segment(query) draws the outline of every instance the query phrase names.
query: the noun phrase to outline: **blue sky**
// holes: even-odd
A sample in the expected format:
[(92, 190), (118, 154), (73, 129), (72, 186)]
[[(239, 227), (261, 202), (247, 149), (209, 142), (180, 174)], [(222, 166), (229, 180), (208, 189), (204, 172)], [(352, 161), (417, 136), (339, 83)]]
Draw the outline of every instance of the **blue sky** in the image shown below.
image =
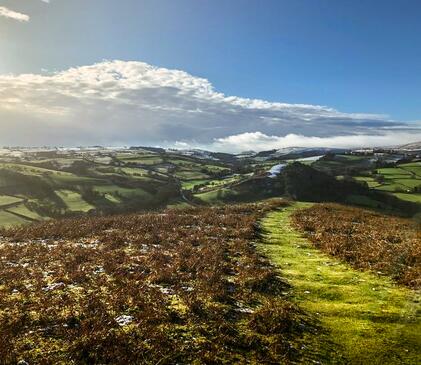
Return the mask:
[[(404, 122), (421, 120), (421, 2), (417, 0), (353, 0), (153, 0), (71, 0), (52, 0), (48, 3), (40, 0), (0, 0), (0, 6), (28, 16), (29, 21), (20, 21), (7, 16), (0, 17), (0, 74), (44, 74), (48, 71), (63, 71), (73, 67), (95, 64), (104, 60), (138, 61), (171, 70), (182, 70), (195, 77), (207, 79), (217, 92), (230, 96), (293, 104), (322, 105), (344, 113), (385, 114), (383, 119)], [(261, 128), (251, 124), (249, 128), (239, 128), (238, 134), (260, 132), (268, 136), (284, 136), (290, 133), (299, 133), (300, 128), (285, 129)], [(345, 135), (353, 131), (338, 127), (337, 132), (330, 130), (328, 135)], [(303, 135), (321, 136), (323, 132), (310, 128)], [(229, 137), (236, 134), (234, 129), (226, 135), (213, 135), (210, 139)], [(188, 132), (189, 138), (193, 141), (194, 132)], [(149, 141), (159, 143), (156, 136)], [(367, 134), (375, 133), (372, 128)], [(117, 142), (125, 142), (123, 137)]]

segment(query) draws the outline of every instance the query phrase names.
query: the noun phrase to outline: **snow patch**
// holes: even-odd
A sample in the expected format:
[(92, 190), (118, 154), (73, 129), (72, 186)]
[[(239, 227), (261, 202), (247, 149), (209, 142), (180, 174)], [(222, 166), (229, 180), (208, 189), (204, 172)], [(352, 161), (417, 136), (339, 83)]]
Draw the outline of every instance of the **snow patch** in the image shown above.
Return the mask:
[(270, 179), (271, 178), (275, 178), (279, 175), (286, 165), (287, 164), (278, 164), (274, 166), (268, 171)]
[(120, 326), (126, 326), (133, 322), (134, 318), (133, 316), (126, 315), (123, 315), (116, 317), (115, 320), (118, 324)]

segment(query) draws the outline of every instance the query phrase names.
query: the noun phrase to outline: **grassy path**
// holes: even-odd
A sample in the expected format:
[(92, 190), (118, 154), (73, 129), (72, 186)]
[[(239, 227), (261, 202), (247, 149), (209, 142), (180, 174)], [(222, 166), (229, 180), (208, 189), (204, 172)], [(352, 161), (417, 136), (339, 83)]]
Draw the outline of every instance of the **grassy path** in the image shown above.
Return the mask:
[(291, 286), (289, 294), (292, 300), (313, 317), (317, 319), (324, 331), (308, 340), (301, 348), (308, 351), (306, 363), (315, 362), (325, 364), (335, 363), (366, 364), (421, 364), (421, 338), (420, 293), (396, 286), (388, 279), (371, 273), (358, 271), (317, 250), (290, 225), (290, 216), (294, 209), (305, 207), (305, 203), (298, 203), (292, 207), (269, 214), (263, 222), (263, 226), (266, 231), (264, 241), (260, 247), (269, 258), (281, 268), (282, 274), (289, 282)]

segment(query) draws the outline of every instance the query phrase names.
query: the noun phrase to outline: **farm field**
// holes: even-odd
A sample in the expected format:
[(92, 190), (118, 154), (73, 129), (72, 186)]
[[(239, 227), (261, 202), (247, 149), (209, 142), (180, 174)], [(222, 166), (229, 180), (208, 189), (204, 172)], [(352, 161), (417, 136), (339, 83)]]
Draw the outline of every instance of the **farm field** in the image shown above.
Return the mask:
[[(104, 214), (117, 213), (180, 205), (221, 204), (238, 201), (256, 201), (270, 197), (283, 195), (282, 184), (276, 184), (276, 179), (263, 179), (273, 167), (281, 164), (286, 166), (300, 161), (304, 164), (335, 175), (339, 173), (362, 172), (364, 176), (353, 175), (357, 181), (364, 182), (372, 189), (395, 195), (399, 199), (407, 202), (418, 203), (417, 195), (411, 196), (401, 194), (414, 194), (420, 182), (417, 172), (421, 166), (418, 162), (407, 163), (398, 168), (377, 169), (383, 174), (381, 181), (366, 169), (372, 165), (371, 158), (347, 155), (338, 155), (328, 158), (319, 155), (292, 159), (236, 158), (233, 154), (229, 159), (220, 160), (209, 155), (195, 157), (159, 150), (154, 152), (140, 149), (136, 150), (113, 150), (105, 149), (82, 152), (40, 152), (24, 154), (19, 157), (0, 157), (0, 204), (13, 204), (15, 198), (32, 202), (24, 205), (25, 213), (19, 218), (28, 217), (23, 222), (63, 217), (76, 214)], [(385, 206), (376, 200), (359, 193), (357, 197), (348, 197), (347, 202), (359, 205), (377, 207)], [(14, 219), (5, 213), (5, 224), (9, 225)]]
[(238, 175), (227, 176), (223, 178), (211, 180), (211, 179), (187, 180), (182, 182), (183, 189), (191, 190), (196, 187), (194, 190), (200, 193), (204, 190), (217, 190), (221, 188), (229, 186), (231, 184), (237, 183), (241, 181), (251, 177), (251, 174), (246, 174), (242, 175), (236, 174)]
[(23, 218), (15, 215), (9, 212), (4, 210), (0, 210), (0, 219), (1, 225), (0, 223), (0, 228), (8, 228), (21, 225), (30, 223), (30, 221)]
[(20, 204), (16, 206), (11, 208), (8, 208), (7, 211), (10, 212), (17, 214), (23, 217), (25, 217), (29, 220), (33, 220), (38, 221), (43, 219), (43, 217), (36, 212), (32, 211), (24, 204)]
[[(225, 198), (236, 197), (236, 192), (230, 192), (232, 184), (252, 179), (257, 171), (263, 172), (278, 162), (239, 161), (236, 167), (229, 162), (220, 161), (209, 156), (203, 157), (185, 156), (180, 154), (162, 151), (130, 150), (113, 150), (103, 149), (77, 153), (73, 151), (59, 153), (55, 151), (47, 152), (24, 153), (18, 157), (0, 157), (0, 204), (12, 204), (16, 198), (32, 202), (25, 205), (23, 217), (29, 217), (28, 221), (55, 218), (60, 218), (78, 213), (107, 214), (114, 212), (136, 211), (167, 206), (222, 203)], [(13, 219), (5, 213), (5, 222), (8, 226)]]
[[(209, 177), (198, 170), (203, 167), (210, 168), (214, 171), (221, 171), (219, 166), (214, 168), (208, 163), (199, 163), (190, 158), (184, 159), (177, 157), (177, 163), (185, 165), (179, 168), (174, 164), (172, 174), (168, 174), (168, 162), (162, 163), (170, 157), (154, 153), (135, 152), (131, 153), (118, 153), (106, 151), (101, 153), (87, 152), (78, 156), (73, 153), (63, 153), (59, 155), (54, 152), (49, 153), (49, 158), (44, 157), (46, 153), (32, 154), (24, 158), (0, 158), (0, 207), (26, 200), (33, 202), (23, 207), (24, 213), (28, 220), (56, 218), (70, 213), (105, 212), (149, 209), (153, 207), (163, 207), (179, 196), (182, 182), (198, 176), (208, 181)], [(7, 213), (3, 213), (5, 226), (14, 221), (21, 223), (27, 221), (13, 218)], [(145, 162), (140, 167), (140, 162)]]
[(205, 179), (209, 179), (209, 175), (206, 174), (199, 171), (181, 169), (180, 170), (174, 173), (174, 175), (178, 178), (183, 181), (196, 180)]
[(74, 191), (68, 190), (60, 190), (56, 191), (57, 195), (61, 198), (66, 205), (68, 210), (72, 211), (73, 212), (87, 212), (95, 208), (84, 200), (80, 194)]
[(413, 194), (401, 193), (394, 193), (395, 196), (402, 200), (403, 200), (416, 203), (421, 203), (421, 194), (411, 193)]
[(385, 168), (376, 170), (377, 174), (383, 177), (383, 181), (380, 185), (375, 188), (378, 190), (382, 190), (394, 192), (409, 192), (415, 188), (421, 187), (421, 177), (414, 173), (412, 170), (401, 167), (397, 168)]
[(374, 178), (370, 177), (362, 176), (358, 176), (353, 179), (357, 180), (355, 181), (366, 182), (370, 188), (375, 188), (381, 186), (381, 183), (377, 182)]
[(127, 188), (116, 185), (99, 185), (94, 187), (94, 191), (101, 193), (109, 194), (115, 196), (116, 198), (120, 197), (124, 197), (128, 198), (133, 197), (135, 196), (145, 198), (143, 199), (148, 199), (152, 198), (150, 194), (146, 191), (144, 189), (138, 188)]
[(153, 155), (141, 155), (137, 157), (127, 157), (120, 155), (121, 156), (117, 156), (121, 161), (135, 163), (141, 165), (156, 165), (161, 164), (165, 161), (159, 156)]
[(182, 188), (185, 190), (191, 190), (197, 185), (205, 185), (210, 183), (208, 179), (200, 179), (196, 180), (195, 179), (191, 180), (188, 180), (182, 181)]
[(369, 188), (391, 194), (396, 193), (404, 193), (409, 194), (416, 193), (416, 189), (421, 188), (421, 162), (401, 163), (393, 163), (394, 167), (388, 167), (376, 168), (377, 160), (371, 156), (336, 155), (329, 158), (323, 158), (312, 163), (312, 166), (318, 170), (343, 179), (344, 176), (351, 176), (357, 181), (366, 183)]
[(221, 188), (208, 192), (195, 194), (195, 197), (206, 203), (214, 204), (222, 202), (226, 197), (229, 197), (235, 194), (232, 190), (225, 188)]
[(402, 163), (392, 167), (382, 168), (364, 171), (364, 175), (353, 175), (354, 180), (367, 184), (369, 188), (378, 191), (388, 193), (404, 201), (416, 203), (421, 202), (418, 196), (421, 189), (421, 162), (414, 162), (410, 163)]
[(12, 205), (20, 202), (24, 199), (18, 197), (10, 196), (0, 195), (0, 207), (5, 206)]

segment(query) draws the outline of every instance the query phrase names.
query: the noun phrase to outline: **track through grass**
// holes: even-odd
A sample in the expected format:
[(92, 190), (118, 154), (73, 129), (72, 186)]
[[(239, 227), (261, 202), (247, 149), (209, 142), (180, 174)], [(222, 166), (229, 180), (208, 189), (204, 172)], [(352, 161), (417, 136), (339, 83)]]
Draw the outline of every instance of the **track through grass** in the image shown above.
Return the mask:
[(387, 278), (370, 273), (354, 270), (350, 266), (320, 252), (290, 224), (290, 217), (295, 209), (306, 207), (310, 204), (298, 203), (291, 207), (271, 213), (262, 222), (265, 233), (260, 249), (281, 269), (283, 275), (291, 285), (290, 295), (292, 300), (308, 313), (317, 318), (321, 325), (327, 332), (327, 337), (321, 336), (308, 342), (303, 348), (307, 348), (313, 360), (322, 363), (381, 364), (421, 364), (420, 344), (421, 346), (420, 293), (396, 285)]

